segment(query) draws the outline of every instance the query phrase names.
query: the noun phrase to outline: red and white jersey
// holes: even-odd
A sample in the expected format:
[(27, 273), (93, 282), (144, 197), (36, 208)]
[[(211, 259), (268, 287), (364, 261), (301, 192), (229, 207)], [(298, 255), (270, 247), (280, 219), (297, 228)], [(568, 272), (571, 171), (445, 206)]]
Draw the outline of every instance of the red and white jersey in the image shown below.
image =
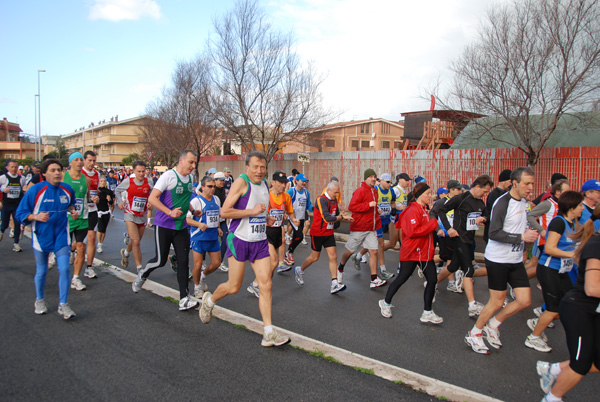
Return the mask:
[[(543, 227), (544, 230), (547, 230), (549, 224), (558, 214), (558, 203), (552, 198), (548, 198), (544, 201), (550, 202), (550, 209), (546, 214), (539, 216), (538, 220), (539, 224)], [(541, 235), (538, 240), (538, 245), (541, 246), (545, 244), (545, 238)]]
[[(84, 168), (81, 170), (88, 180), (89, 178), (88, 187), (90, 197), (98, 196), (99, 179), (100, 177), (99, 173), (94, 169), (89, 172)], [(93, 202), (88, 202), (88, 212), (92, 212), (97, 211), (97, 205)]]
[(148, 208), (148, 198), (152, 188), (149, 183), (147, 178), (144, 178), (143, 184), (137, 185), (134, 178), (124, 179), (129, 181), (129, 184), (126, 190), (122, 196), (122, 198), (125, 203), (125, 208), (124, 212), (141, 217), (145, 216)]

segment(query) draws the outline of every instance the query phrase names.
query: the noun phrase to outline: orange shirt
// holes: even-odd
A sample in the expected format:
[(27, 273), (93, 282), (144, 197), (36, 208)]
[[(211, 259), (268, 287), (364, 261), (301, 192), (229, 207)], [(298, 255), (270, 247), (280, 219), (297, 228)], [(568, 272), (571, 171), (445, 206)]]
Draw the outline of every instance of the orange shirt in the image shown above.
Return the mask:
[(272, 191), (269, 191), (269, 199), (268, 214), (275, 218), (275, 223), (267, 226), (274, 227), (281, 227), (283, 223), (285, 214), (289, 215), (294, 213), (291, 197), (287, 192), (284, 192), (279, 195), (275, 195)]

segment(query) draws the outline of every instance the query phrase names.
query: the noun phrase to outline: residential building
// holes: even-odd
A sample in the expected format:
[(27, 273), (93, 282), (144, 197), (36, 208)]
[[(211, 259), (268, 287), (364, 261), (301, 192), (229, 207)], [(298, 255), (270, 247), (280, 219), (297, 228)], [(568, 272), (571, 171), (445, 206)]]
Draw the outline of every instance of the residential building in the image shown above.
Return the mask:
[(36, 147), (35, 143), (28, 141), (26, 137), (21, 137), (22, 130), (18, 123), (9, 122), (5, 117), (0, 123), (0, 158), (9, 159), (17, 159), (34, 158)]

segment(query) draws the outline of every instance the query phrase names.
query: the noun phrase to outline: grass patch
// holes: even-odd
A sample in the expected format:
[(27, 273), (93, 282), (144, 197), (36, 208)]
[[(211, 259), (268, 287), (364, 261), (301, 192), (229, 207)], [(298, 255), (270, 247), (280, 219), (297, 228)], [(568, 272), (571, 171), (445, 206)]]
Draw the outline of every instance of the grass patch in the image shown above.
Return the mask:
[(162, 297), (166, 300), (167, 300), (173, 303), (178, 304), (179, 302), (179, 301), (173, 298), (168, 296), (167, 296)]
[(402, 381), (398, 380), (393, 382), (396, 384), (399, 385), (404, 385), (404, 383)]
[(361, 367), (353, 366), (352, 367), (352, 368), (360, 372), (367, 374), (373, 375), (375, 374), (373, 369), (366, 369)]
[(448, 398), (444, 396), (440, 396), (436, 398), (439, 400), (446, 401), (448, 400)]
[(234, 327), (234, 328), (248, 330), (248, 328), (244, 325), (239, 324), (235, 324)]

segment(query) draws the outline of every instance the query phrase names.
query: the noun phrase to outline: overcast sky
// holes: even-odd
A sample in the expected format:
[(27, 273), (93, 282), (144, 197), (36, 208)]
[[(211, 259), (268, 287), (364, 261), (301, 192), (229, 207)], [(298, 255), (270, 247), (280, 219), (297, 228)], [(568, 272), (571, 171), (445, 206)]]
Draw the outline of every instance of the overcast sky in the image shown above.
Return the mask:
[[(38, 69), (46, 69), (40, 75), (41, 91), (41, 125), (43, 134), (60, 135), (116, 115), (122, 120), (143, 114), (149, 101), (160, 95), (161, 87), (168, 86), (176, 61), (193, 58), (202, 51), (214, 19), (232, 9), (234, 0), (21, 0), (1, 2), (2, 30), (0, 39), (4, 59), (0, 67), (0, 117), (19, 124), (24, 132), (33, 134), (35, 130), (35, 96), (38, 92)], [(343, 112), (339, 121), (377, 117), (399, 120), (402, 112), (429, 109), (429, 102), (419, 96), (439, 78), (448, 79), (447, 66), (476, 35), (477, 26), (492, 0), (431, 0), (419, 2), (396, 0), (265, 0), (260, 2), (278, 30), (291, 31), (297, 41), (298, 50), (304, 59), (311, 60), (327, 78), (322, 89), (327, 105)]]

